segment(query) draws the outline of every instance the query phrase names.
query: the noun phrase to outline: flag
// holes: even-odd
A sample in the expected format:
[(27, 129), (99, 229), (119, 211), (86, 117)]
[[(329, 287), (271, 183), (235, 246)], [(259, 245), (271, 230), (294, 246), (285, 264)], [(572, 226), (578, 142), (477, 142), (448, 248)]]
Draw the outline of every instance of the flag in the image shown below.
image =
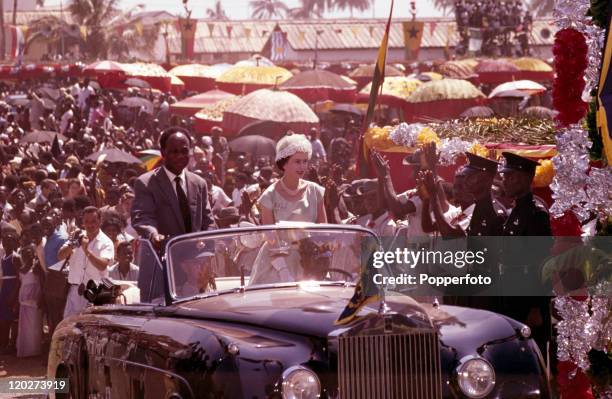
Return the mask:
[(286, 55), (286, 41), (284, 32), (277, 26), (272, 33), (270, 40), (271, 45), (270, 50), (270, 59), (273, 61), (281, 61), (285, 59)]
[(244, 31), (245, 37), (250, 38), (251, 34), (251, 29), (249, 28), (244, 28)]
[(209, 23), (207, 24), (209, 31), (209, 36), (212, 37), (213, 35), (214, 30), (215, 26), (213, 23)]
[(134, 24), (135, 30), (138, 35), (138, 36), (142, 36), (144, 31), (143, 23), (139, 21)]
[(358, 148), (363, 148), (363, 151), (359, 151), (358, 158), (357, 167), (361, 176), (364, 177), (368, 174), (369, 154), (365, 147), (364, 136), (373, 118), (375, 108), (380, 88), (384, 82), (386, 58), (388, 45), (389, 34), (392, 16), (394, 1), (391, 1), (390, 13), (383, 37), (379, 49), (377, 59), (372, 80), (368, 106), (365, 118), (363, 122), (362, 131), (360, 138), (360, 144)]
[(226, 28), (228, 37), (231, 38), (232, 34), (233, 27), (231, 25), (227, 25)]
[(195, 34), (197, 26), (197, 21), (193, 19), (189, 18), (179, 18), (179, 24), (181, 36), (182, 52), (182, 56), (185, 58), (190, 59), (194, 57), (195, 43)]
[(420, 21), (411, 21), (402, 22), (403, 28), (405, 51), (405, 58), (408, 60), (416, 60), (421, 46), (421, 42), (424, 29), (424, 22)]
[(612, 164), (612, 132), (608, 123), (612, 120), (612, 69), (610, 65), (612, 56), (612, 19), (609, 19), (608, 26), (606, 43), (603, 52), (601, 71), (598, 90), (597, 107), (596, 118), (598, 129), (601, 135), (604, 147), (604, 152), (609, 164)]
[(379, 272), (372, 265), (372, 254), (379, 249), (378, 241), (373, 237), (364, 237), (361, 243), (361, 259), (362, 265), (361, 274), (351, 298), (339, 316), (335, 323), (337, 325), (341, 325), (350, 323), (364, 306), (370, 303), (381, 300), (381, 287), (378, 287), (373, 281), (374, 274)]

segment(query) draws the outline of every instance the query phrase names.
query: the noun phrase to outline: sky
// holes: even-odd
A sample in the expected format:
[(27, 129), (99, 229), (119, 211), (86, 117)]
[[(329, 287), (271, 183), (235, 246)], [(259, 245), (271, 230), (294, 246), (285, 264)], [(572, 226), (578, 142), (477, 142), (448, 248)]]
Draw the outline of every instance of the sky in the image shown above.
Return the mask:
[[(165, 10), (174, 14), (178, 14), (184, 12), (181, 0), (120, 0), (120, 7), (126, 10), (139, 4), (145, 4), (145, 10), (150, 11)], [(251, 10), (249, 6), (250, 0), (222, 0), (222, 4), (228, 16), (232, 19), (249, 19), (251, 14)], [(385, 18), (388, 14), (391, 0), (373, 0), (374, 4), (368, 11), (361, 13), (355, 12), (353, 17), (370, 18)], [(442, 12), (434, 8), (433, 1), (423, 0), (416, 0), (417, 10), (417, 17), (430, 17), (443, 16)], [(214, 8), (215, 0), (189, 0), (189, 4), (193, 10), (193, 17), (200, 18), (205, 17), (205, 11), (209, 8)], [(394, 17), (402, 18), (410, 17), (409, 4), (410, 0), (395, 0), (394, 13)], [(342, 12), (335, 11), (335, 12), (325, 14), (325, 18), (348, 18), (350, 15), (348, 11)], [(300, 4), (299, 0), (284, 0), (285, 4), (290, 8), (296, 7)], [(60, 0), (45, 0), (45, 6), (59, 6)], [(70, 0), (63, 0), (64, 7)]]

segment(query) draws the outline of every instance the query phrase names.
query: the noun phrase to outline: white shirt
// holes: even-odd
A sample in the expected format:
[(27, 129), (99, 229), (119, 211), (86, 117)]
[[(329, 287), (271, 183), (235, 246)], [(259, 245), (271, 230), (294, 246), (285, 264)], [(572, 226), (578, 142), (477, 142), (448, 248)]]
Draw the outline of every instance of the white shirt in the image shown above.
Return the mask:
[(89, 85), (79, 90), (78, 98), (77, 102), (80, 109), (84, 109), (86, 105), (86, 102), (90, 95), (94, 93), (94, 91)]
[(238, 208), (240, 207), (242, 199), (241, 200), (242, 194), (246, 189), (248, 187), (245, 185), (244, 187), (240, 189), (236, 188), (235, 187), (232, 193), (232, 199), (234, 203), (234, 206)]
[[(176, 183), (174, 180), (177, 176), (177, 175), (168, 170), (165, 166), (163, 168), (171, 183), (174, 192), (178, 199), (178, 195), (176, 189)], [(187, 196), (187, 192), (186, 173), (184, 168), (178, 176), (180, 177), (181, 181), (180, 183), (183, 190)]]
[[(108, 277), (108, 269), (102, 271), (96, 268), (86, 256), (82, 248), (78, 247), (73, 252), (69, 261), (69, 269), (68, 282), (71, 284), (86, 284), (90, 280), (99, 281), (103, 278)], [(101, 230), (98, 234), (88, 245), (89, 251), (98, 258), (106, 259), (112, 262), (114, 255), (114, 244)]]
[(422, 228), (422, 208), (423, 204), (415, 189), (411, 189), (399, 195), (398, 199), (402, 204), (406, 204), (408, 201), (412, 202), (415, 207), (415, 212), (406, 215), (405, 219), (407, 226), (404, 230), (407, 236), (408, 237), (412, 238), (429, 236), (430, 234), (425, 232)]
[(316, 139), (311, 141), (312, 151), (312, 157), (315, 159), (319, 158), (325, 160), (326, 156), (326, 152), (323, 145), (319, 139)]
[(60, 133), (65, 133), (68, 128), (70, 120), (71, 119), (73, 118), (74, 114), (75, 113), (71, 110), (73, 109), (69, 109), (62, 115), (60, 123)]
[(109, 277), (114, 280), (125, 281), (138, 281), (139, 267), (132, 263), (130, 263), (129, 268), (127, 275), (122, 275), (119, 269), (119, 265), (118, 263), (111, 266), (108, 270)]
[(211, 190), (211, 194), (213, 203), (213, 209), (217, 210), (228, 206), (232, 201), (223, 190), (222, 188), (212, 184)]

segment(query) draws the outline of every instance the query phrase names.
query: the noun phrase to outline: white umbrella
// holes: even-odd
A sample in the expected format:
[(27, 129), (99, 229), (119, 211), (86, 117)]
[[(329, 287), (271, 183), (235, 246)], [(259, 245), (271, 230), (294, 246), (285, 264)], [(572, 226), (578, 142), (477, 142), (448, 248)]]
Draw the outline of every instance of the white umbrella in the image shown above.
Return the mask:
[(498, 86), (489, 94), (489, 98), (500, 97), (523, 97), (544, 92), (547, 88), (542, 85), (533, 81), (527, 80), (518, 80), (520, 81), (515, 81), (503, 83)]

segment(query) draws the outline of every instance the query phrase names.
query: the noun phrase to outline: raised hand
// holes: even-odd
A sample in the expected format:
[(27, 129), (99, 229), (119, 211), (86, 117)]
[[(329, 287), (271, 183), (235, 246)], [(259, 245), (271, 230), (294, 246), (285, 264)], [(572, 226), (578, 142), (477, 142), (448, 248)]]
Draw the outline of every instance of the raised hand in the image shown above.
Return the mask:
[(371, 156), (372, 161), (373, 161), (377, 171), (377, 173), (379, 177), (383, 177), (389, 175), (390, 171), (390, 166), (389, 168), (388, 162), (380, 153), (376, 151), (372, 151)]
[(439, 157), (439, 155), (436, 150), (436, 142), (429, 142), (431, 143), (426, 143), (423, 147), (424, 156), (426, 164), (426, 168), (433, 171), (437, 165)]

